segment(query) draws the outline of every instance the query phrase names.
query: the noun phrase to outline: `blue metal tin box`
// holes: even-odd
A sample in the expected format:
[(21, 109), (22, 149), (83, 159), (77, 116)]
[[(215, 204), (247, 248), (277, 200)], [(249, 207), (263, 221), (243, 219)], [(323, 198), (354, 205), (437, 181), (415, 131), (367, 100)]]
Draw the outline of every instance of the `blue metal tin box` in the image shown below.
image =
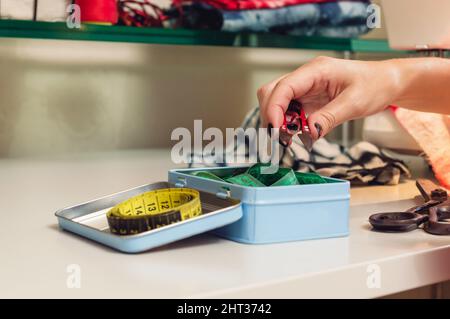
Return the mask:
[[(197, 170), (207, 170), (219, 176), (227, 175), (236, 168), (203, 168), (201, 169), (178, 169), (169, 171), (169, 182), (162, 182), (144, 185), (56, 211), (56, 216), (61, 228), (124, 252), (131, 253), (141, 252), (205, 232), (211, 231), (223, 237), (245, 243), (267, 243), (344, 236), (348, 235), (349, 183), (341, 180), (326, 178), (329, 183), (320, 184), (268, 187), (245, 187), (190, 175)], [(133, 235), (120, 236), (111, 233), (107, 222), (106, 213), (113, 206), (133, 196), (152, 190), (169, 187), (187, 187), (199, 190), (203, 211), (202, 215), (188, 220)]]
[(254, 244), (270, 243), (335, 237), (345, 236), (349, 235), (349, 215), (350, 185), (348, 181), (331, 178), (325, 178), (328, 183), (320, 184), (268, 187), (248, 187), (202, 178), (191, 174), (196, 171), (203, 171), (207, 170), (219, 177), (228, 175), (238, 167), (230, 167), (216, 168), (177, 169), (169, 171), (169, 182), (179, 187), (188, 187), (215, 194), (220, 198), (232, 198), (240, 200), (242, 204), (243, 216), (237, 221), (213, 231), (218, 235), (239, 242)]

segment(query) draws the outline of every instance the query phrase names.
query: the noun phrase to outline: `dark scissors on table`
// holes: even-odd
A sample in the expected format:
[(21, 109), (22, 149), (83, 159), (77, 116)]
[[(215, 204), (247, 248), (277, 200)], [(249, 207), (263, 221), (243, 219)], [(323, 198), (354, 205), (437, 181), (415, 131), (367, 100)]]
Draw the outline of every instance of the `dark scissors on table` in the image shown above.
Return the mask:
[(307, 122), (306, 115), (300, 103), (293, 100), (289, 105), (287, 110), (284, 116), (284, 120), (283, 124), (280, 129), (280, 142), (285, 146), (289, 146), (292, 142), (293, 136), (298, 135), (307, 150), (311, 151), (313, 143), (313, 140), (311, 136), (311, 132)]
[(416, 185), (424, 199), (425, 203), (411, 208), (404, 212), (394, 212), (378, 213), (370, 216), (369, 221), (375, 230), (386, 232), (407, 232), (419, 228), (422, 224), (424, 230), (430, 234), (439, 235), (450, 235), (450, 223), (446, 220), (450, 219), (450, 201), (446, 190), (438, 186), (431, 181), (426, 179), (420, 179), (416, 181)]

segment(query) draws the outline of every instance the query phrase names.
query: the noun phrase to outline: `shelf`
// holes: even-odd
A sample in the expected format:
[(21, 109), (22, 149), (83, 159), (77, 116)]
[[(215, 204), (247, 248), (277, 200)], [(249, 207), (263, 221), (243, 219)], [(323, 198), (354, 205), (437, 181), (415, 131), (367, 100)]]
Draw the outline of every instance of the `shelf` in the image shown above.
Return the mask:
[(120, 26), (110, 26), (87, 24), (82, 25), (80, 29), (69, 29), (64, 22), (43, 22), (12, 20), (0, 20), (0, 37), (22, 38), (97, 41), (138, 43), (172, 45), (199, 45), (212, 46), (281, 48), (341, 51), (364, 52), (399, 52), (391, 50), (385, 40), (354, 39), (288, 36), (268, 33), (233, 33), (216, 31), (177, 29), (151, 28), (140, 28)]

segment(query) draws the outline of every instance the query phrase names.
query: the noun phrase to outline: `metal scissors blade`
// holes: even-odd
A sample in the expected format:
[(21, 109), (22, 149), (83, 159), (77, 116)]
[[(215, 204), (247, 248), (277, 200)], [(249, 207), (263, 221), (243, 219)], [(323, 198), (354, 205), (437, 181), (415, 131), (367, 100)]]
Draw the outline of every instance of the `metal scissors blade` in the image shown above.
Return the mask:
[(311, 152), (313, 144), (313, 140), (310, 133), (308, 132), (303, 131), (299, 134), (298, 135), (299, 137), (302, 142), (307, 150), (309, 151), (307, 152)]
[(442, 188), (431, 181), (426, 179), (420, 179), (416, 180), (416, 185), (425, 201), (435, 200), (440, 201), (442, 202), (447, 200), (448, 196), (447, 191)]
[(285, 113), (283, 126), (281, 128), (281, 132), (280, 139), (283, 144), (290, 145), (293, 136), (297, 135), (305, 147), (310, 153), (311, 149), (312, 151), (313, 141), (309, 127), (307, 122), (306, 115), (300, 103), (294, 100), (289, 104), (288, 110)]

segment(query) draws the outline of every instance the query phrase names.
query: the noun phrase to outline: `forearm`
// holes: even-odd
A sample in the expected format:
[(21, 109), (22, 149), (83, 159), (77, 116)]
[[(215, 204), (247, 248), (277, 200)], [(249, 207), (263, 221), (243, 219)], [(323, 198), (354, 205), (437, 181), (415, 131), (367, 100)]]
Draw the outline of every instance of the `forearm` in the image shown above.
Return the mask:
[(394, 69), (395, 84), (393, 88), (395, 91), (393, 105), (420, 111), (439, 113), (446, 114), (450, 114), (450, 60), (438, 58), (412, 58), (410, 59), (402, 59), (385, 61)]

